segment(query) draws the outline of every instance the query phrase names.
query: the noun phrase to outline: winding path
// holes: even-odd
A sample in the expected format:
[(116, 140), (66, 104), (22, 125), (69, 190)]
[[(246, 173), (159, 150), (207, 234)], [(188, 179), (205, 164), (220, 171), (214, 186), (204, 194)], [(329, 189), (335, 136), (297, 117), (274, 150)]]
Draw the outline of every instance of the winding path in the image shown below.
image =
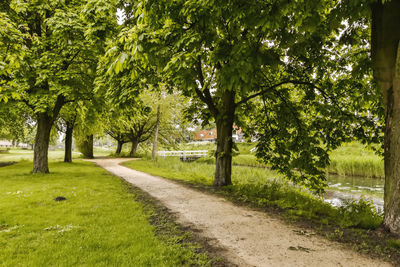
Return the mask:
[(212, 245), (222, 249), (220, 255), (238, 266), (361, 266), (392, 266), (388, 263), (365, 257), (345, 248), (338, 244), (314, 235), (304, 235), (300, 230), (286, 224), (281, 221), (262, 212), (255, 211), (245, 207), (239, 207), (222, 198), (196, 191), (165, 179), (130, 169), (119, 164), (130, 159), (95, 159), (94, 162), (113, 174), (121, 177), (130, 183), (148, 193), (176, 214), (179, 223), (188, 226), (199, 231), (199, 235), (206, 239)]

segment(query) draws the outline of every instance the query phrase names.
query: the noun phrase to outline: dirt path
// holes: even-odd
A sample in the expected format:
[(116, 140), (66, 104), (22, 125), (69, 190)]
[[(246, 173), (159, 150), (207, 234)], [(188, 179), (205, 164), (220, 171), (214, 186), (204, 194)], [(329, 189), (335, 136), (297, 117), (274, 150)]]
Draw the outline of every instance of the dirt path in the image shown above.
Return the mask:
[(209, 195), (188, 188), (162, 178), (153, 176), (118, 165), (128, 159), (96, 159), (96, 163), (110, 172), (123, 178), (127, 181), (143, 190), (160, 201), (178, 217), (178, 222), (184, 225), (188, 225), (199, 231), (200, 235), (210, 241), (212, 245), (223, 248), (221, 256), (240, 266), (369, 266), (391, 266), (390, 264), (362, 256), (337, 244), (316, 236), (299, 235), (299, 229), (289, 226), (277, 219), (271, 217), (267, 214), (244, 207), (238, 207), (220, 197)]

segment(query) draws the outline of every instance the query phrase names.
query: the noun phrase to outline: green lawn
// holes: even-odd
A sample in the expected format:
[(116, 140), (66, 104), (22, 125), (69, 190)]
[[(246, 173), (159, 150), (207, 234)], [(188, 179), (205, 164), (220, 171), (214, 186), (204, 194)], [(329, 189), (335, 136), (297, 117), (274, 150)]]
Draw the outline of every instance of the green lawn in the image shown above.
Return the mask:
[[(78, 161), (74, 163), (50, 163), (51, 174), (30, 174), (32, 162), (23, 162), (10, 166), (0, 168), (0, 266), (72, 266), (76, 265), (95, 266), (177, 266), (206, 265), (210, 263), (206, 255), (195, 253), (187, 246), (182, 245), (180, 236), (161, 237), (155, 234), (157, 229), (148, 222), (152, 212), (144, 210), (143, 205), (135, 200), (135, 195), (130, 188), (119, 179), (88, 162)], [(58, 196), (65, 196), (67, 200), (58, 202), (54, 200)]]

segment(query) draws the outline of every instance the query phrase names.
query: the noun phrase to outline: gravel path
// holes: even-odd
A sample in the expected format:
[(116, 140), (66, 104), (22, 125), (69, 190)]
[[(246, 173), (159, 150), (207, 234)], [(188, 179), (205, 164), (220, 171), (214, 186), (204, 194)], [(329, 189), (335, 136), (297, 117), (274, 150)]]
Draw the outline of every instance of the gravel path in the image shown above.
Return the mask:
[(162, 203), (176, 215), (179, 223), (189, 226), (199, 231), (200, 236), (208, 240), (211, 245), (221, 248), (221, 256), (240, 266), (364, 266), (392, 266), (388, 263), (371, 259), (344, 248), (340, 244), (332, 242), (317, 236), (301, 234), (301, 230), (287, 224), (262, 212), (255, 211), (245, 207), (239, 207), (222, 198), (199, 192), (170, 181), (141, 172), (130, 169), (119, 164), (130, 159), (97, 159), (92, 161), (113, 174), (121, 177), (130, 183), (148, 193)]

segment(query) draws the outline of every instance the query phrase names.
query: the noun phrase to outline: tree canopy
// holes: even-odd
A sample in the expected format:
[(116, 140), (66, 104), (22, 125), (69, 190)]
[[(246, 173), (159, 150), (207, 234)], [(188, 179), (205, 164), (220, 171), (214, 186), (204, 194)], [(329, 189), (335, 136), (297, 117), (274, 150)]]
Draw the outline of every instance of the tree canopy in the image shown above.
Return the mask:
[(370, 108), (379, 109), (377, 93), (371, 81), (370, 71), (365, 72), (369, 66), (368, 52), (361, 40), (349, 47), (340, 35), (346, 28), (337, 18), (335, 2), (329, 1), (285, 3), (278, 1), (249, 1), (245, 4), (240, 1), (138, 1), (134, 24), (121, 31), (118, 50), (113, 50), (115, 60), (111, 66), (117, 74), (129, 69), (131, 77), (141, 79), (144, 73), (155, 73), (168, 84), (172, 84), (192, 100), (188, 112), (205, 123), (213, 121), (217, 124), (218, 137), (216, 159), (215, 185), (230, 185), (232, 143), (231, 136), (234, 123), (246, 129), (247, 134), (259, 136), (258, 156), (296, 182), (305, 184), (319, 192), (324, 186), (324, 167), (329, 163), (328, 152), (347, 140), (355, 136), (377, 141), (381, 134), (375, 116), (371, 116)]

